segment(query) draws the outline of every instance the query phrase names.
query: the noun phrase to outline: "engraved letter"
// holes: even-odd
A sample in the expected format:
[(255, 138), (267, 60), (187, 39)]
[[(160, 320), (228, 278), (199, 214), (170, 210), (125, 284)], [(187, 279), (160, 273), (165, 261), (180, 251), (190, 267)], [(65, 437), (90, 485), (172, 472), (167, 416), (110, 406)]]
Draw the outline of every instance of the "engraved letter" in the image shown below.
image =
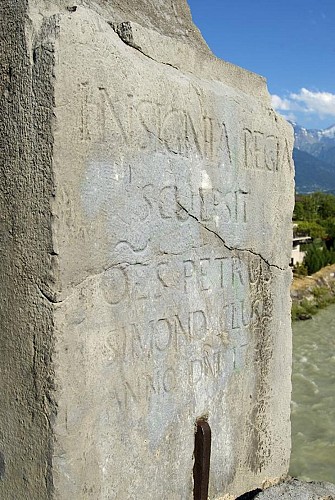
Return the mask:
[(169, 152), (176, 154), (183, 154), (185, 147), (185, 134), (184, 130), (185, 126), (184, 124), (185, 118), (183, 112), (178, 110), (175, 110), (168, 112), (163, 120), (160, 135), (160, 137)]
[(175, 372), (172, 368), (168, 368), (165, 372), (163, 376), (163, 387), (165, 392), (168, 393), (174, 390), (177, 386), (177, 380)]
[(264, 135), (262, 132), (256, 131), (254, 133), (254, 140), (255, 162), (255, 168), (260, 170), (265, 168), (264, 167), (265, 162), (264, 159), (264, 151), (265, 147), (264, 142)]
[[(98, 122), (100, 125), (100, 135), (99, 139), (101, 143), (102, 142), (113, 140), (113, 143), (116, 143), (120, 141), (127, 142), (127, 135), (123, 125), (116, 111), (111, 98), (106, 89), (102, 87), (99, 88), (100, 94), (100, 107), (99, 111)], [(109, 110), (108, 116), (107, 114), (107, 110)]]
[(275, 136), (271, 135), (266, 138), (265, 145), (265, 156), (266, 166), (269, 171), (271, 171), (275, 172), (278, 168), (278, 164), (279, 146), (278, 140)]
[(222, 168), (230, 168), (231, 166), (231, 155), (228, 137), (227, 130), (225, 125), (222, 121), (222, 125), (218, 124), (218, 126), (220, 133), (220, 137), (218, 145), (218, 151), (217, 153), (219, 165)]
[(194, 272), (195, 268), (194, 261), (190, 260), (186, 260), (185, 262), (184, 260), (184, 276), (185, 280), (184, 282), (185, 292), (189, 292), (193, 288), (192, 284), (194, 284)]
[(191, 335), (191, 337), (201, 339), (206, 337), (208, 325), (207, 327), (207, 319), (204, 312), (200, 310), (189, 314), (189, 322), (190, 326), (189, 330)]
[(194, 384), (198, 383), (203, 377), (203, 365), (201, 360), (197, 359), (190, 361), (190, 382)]
[(154, 332), (155, 337), (154, 341), (154, 345), (157, 350), (161, 352), (166, 351), (169, 347), (171, 343), (172, 339), (172, 329), (169, 321), (165, 318), (158, 320)]
[(127, 275), (125, 270), (119, 267), (114, 267), (105, 272), (101, 280), (101, 286), (104, 298), (110, 304), (118, 304), (126, 297), (128, 289)]
[(210, 280), (208, 276), (208, 271), (210, 267), (210, 261), (209, 257), (204, 259), (200, 259), (201, 280), (202, 291), (203, 290), (209, 290), (210, 288)]
[(249, 169), (253, 169), (254, 167), (254, 150), (253, 135), (251, 131), (247, 129), (244, 129), (244, 144), (245, 164), (245, 168)]
[(80, 85), (81, 97), (81, 102), (82, 106), (81, 113), (81, 123), (80, 127), (81, 135), (81, 139), (84, 141), (90, 140), (90, 135), (88, 127), (88, 115), (89, 117), (88, 108), (88, 88), (89, 90), (88, 82), (85, 82)]

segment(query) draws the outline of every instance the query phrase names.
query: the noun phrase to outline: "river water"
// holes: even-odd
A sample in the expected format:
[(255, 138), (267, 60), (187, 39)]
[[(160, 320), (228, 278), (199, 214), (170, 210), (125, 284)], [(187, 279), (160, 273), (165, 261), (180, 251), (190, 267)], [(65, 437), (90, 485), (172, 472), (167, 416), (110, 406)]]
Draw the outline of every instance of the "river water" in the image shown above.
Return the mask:
[(293, 385), (292, 400), (292, 449), (290, 475), (307, 480), (316, 480), (329, 481), (335, 483), (335, 303), (319, 313), (310, 320), (293, 322), (293, 372), (292, 381)]

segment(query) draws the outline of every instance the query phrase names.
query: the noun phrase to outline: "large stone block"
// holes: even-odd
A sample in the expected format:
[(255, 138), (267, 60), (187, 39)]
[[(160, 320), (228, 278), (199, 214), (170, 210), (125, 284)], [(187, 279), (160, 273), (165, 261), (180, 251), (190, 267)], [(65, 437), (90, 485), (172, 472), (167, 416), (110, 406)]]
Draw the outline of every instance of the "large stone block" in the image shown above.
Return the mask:
[(3, 349), (0, 354), (2, 377), (0, 497), (6, 499), (192, 499), (195, 422), (207, 418), (212, 434), (209, 498), (240, 494), (287, 472), (290, 449), (290, 369), (291, 363), (289, 269), (293, 199), (292, 133), (289, 125), (272, 110), (263, 78), (214, 58), (192, 23), (186, 2), (134, 2), (3, 1), (2, 6), (6, 37), (1, 40), (1, 96), (4, 111), (1, 134), (4, 150), (1, 192), (2, 216)]

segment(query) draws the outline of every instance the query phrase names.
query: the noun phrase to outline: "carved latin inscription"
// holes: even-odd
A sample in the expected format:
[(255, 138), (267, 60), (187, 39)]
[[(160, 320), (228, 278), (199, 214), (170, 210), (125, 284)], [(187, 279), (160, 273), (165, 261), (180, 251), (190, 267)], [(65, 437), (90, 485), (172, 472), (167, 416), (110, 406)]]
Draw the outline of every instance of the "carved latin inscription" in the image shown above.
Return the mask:
[(247, 279), (242, 270), (239, 259), (226, 256), (207, 256), (202, 257), (184, 258), (178, 256), (174, 257), (166, 257), (155, 263), (148, 263), (122, 264), (112, 267), (102, 275), (100, 285), (103, 299), (109, 304), (116, 307), (120, 304), (132, 304), (145, 301), (150, 302), (155, 299), (165, 298), (170, 294), (194, 294), (195, 289), (198, 295), (205, 296), (219, 293), (228, 298), (225, 306), (229, 306), (228, 293), (230, 289), (237, 290), (247, 287)]
[[(88, 82), (80, 84), (81, 114), (80, 131), (82, 140), (110, 144), (124, 144), (130, 147), (132, 151), (165, 152), (187, 158), (195, 156), (221, 168), (232, 168), (232, 146), (226, 123), (205, 113), (199, 114), (194, 106), (189, 109), (173, 108), (165, 104), (145, 99), (138, 99), (132, 94), (127, 94), (125, 98), (116, 101), (111, 90), (102, 86), (95, 88), (90, 86)], [(244, 167), (248, 169), (274, 173), (279, 172), (286, 166), (292, 170), (292, 160), (289, 152), (290, 148), (286, 139), (262, 131), (245, 128), (242, 135), (240, 148), (243, 152), (244, 160)]]
[[(265, 354), (270, 344), (267, 335), (268, 322), (271, 321), (272, 301), (269, 289), (271, 278), (269, 267), (257, 257), (251, 257), (246, 261), (236, 257), (204, 257), (196, 259), (172, 259), (159, 262), (155, 265), (138, 265), (112, 268), (101, 277), (101, 289), (104, 297), (111, 308), (111, 317), (123, 318), (112, 322), (115, 326), (103, 335), (104, 340), (100, 345), (103, 362), (107, 369), (120, 374), (117, 384), (113, 382), (111, 393), (122, 410), (145, 401), (149, 402), (151, 397), (178, 391), (180, 377), (186, 377), (191, 387), (227, 375), (227, 370), (242, 370), (251, 335), (255, 337), (256, 344), (263, 343), (258, 349)], [(186, 304), (202, 303), (202, 307), (195, 307), (189, 311), (178, 302), (167, 298), (184, 296)], [(157, 314), (155, 304), (170, 303), (165, 314)], [(138, 319), (138, 313), (132, 315), (134, 311), (142, 310), (147, 304), (149, 313), (144, 319)], [(260, 365), (260, 377), (266, 368)], [(171, 273), (175, 269), (177, 275), (171, 278)], [(117, 297), (114, 290), (119, 288), (120, 292)], [(126, 313), (119, 314), (120, 306)], [(177, 358), (184, 362), (172, 363)], [(269, 358), (265, 356), (263, 361), (267, 363)], [(214, 293), (215, 301), (211, 301)], [(166, 295), (170, 291), (173, 295)]]
[(244, 165), (246, 169), (265, 171), (274, 173), (282, 170), (287, 163), (290, 169), (292, 169), (292, 161), (289, 153), (290, 149), (286, 139), (282, 139), (273, 135), (268, 135), (260, 131), (252, 130), (246, 128), (243, 130), (244, 138)]
[[(200, 115), (196, 113), (194, 107), (187, 109), (175, 108), (155, 101), (137, 99), (132, 94), (128, 94), (122, 101), (115, 101), (113, 93), (105, 87), (91, 88), (86, 82), (80, 85), (81, 103), (81, 122), (80, 127), (82, 140), (103, 143), (111, 143), (126, 144), (134, 151), (141, 151), (146, 150), (154, 152), (163, 151), (185, 157), (196, 155), (222, 167), (231, 167), (231, 149), (226, 126), (224, 122), (210, 116), (205, 112)], [(98, 127), (93, 125), (98, 122)]]
[[(269, 292), (270, 271), (262, 259), (238, 250), (228, 250), (233, 244), (224, 244), (226, 232), (236, 235), (248, 228), (253, 202), (247, 175), (237, 176), (235, 170), (241, 166), (248, 170), (274, 174), (291, 165), (287, 140), (246, 127), (239, 138), (232, 134), (224, 120), (211, 116), (203, 103), (192, 106), (186, 102), (169, 104), (157, 100), (140, 99), (130, 93), (123, 96), (104, 86), (93, 87), (84, 82), (80, 87), (82, 113), (80, 125), (81, 139), (92, 153), (86, 173), (83, 202), (91, 218), (101, 214), (105, 225), (111, 266), (100, 278), (99, 299), (104, 305), (108, 322), (99, 345), (104, 374), (111, 373), (110, 393), (122, 411), (136, 405), (151, 404), (153, 398), (179, 392), (181, 376), (188, 381), (191, 390), (200, 383), (217, 384), (234, 371), (243, 369), (248, 350), (253, 352), (259, 335), (264, 343), (259, 379), (266, 372), (267, 348), (271, 344), (266, 338), (273, 304)], [(159, 161), (159, 175), (155, 170)]]
[(183, 316), (180, 311), (173, 315), (149, 320), (142, 324), (132, 323), (122, 325), (109, 332), (103, 348), (104, 356), (109, 362), (116, 361), (129, 362), (134, 361), (141, 357), (144, 359), (150, 359), (159, 353), (176, 352), (189, 347), (195, 342), (202, 341), (206, 338), (210, 330), (209, 320), (203, 310), (195, 310)]

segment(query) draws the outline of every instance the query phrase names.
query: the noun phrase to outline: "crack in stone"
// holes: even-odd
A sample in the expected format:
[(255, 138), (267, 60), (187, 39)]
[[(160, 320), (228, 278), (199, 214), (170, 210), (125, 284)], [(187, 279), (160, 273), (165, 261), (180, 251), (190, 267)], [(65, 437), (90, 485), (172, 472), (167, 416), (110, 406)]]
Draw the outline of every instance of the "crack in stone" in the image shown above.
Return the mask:
[(49, 303), (54, 304), (58, 304), (64, 301), (61, 300), (56, 300), (55, 296), (56, 294), (55, 292), (51, 292), (49, 293), (43, 290), (40, 286), (36, 285), (38, 290), (40, 293)]
[(134, 41), (132, 29), (131, 22), (128, 21), (120, 23), (114, 23), (108, 20), (108, 23), (123, 42), (127, 45), (133, 48), (143, 54), (144, 56), (157, 63), (172, 67), (177, 70), (179, 70), (179, 68), (175, 66), (170, 63), (165, 62), (156, 60), (145, 52), (143, 50), (140, 46), (136, 45)]
[(208, 227), (199, 220), (196, 216), (192, 214), (182, 205), (177, 201), (177, 203), (180, 207), (183, 210), (192, 218), (197, 222), (205, 229), (216, 236), (219, 240), (223, 243), (224, 247), (230, 251), (242, 252), (246, 252), (258, 257), (270, 267), (272, 267), (282, 271), (285, 271), (286, 269), (279, 266), (278, 265), (269, 263), (267, 259), (266, 259), (260, 254), (249, 249), (230, 247), (218, 233)]
[(57, 292), (52, 292), (48, 293), (39, 287), (41, 286), (36, 285), (39, 292), (49, 303), (54, 304), (61, 304), (67, 300), (70, 299), (74, 292), (74, 290), (80, 286), (88, 280), (97, 278), (112, 269), (118, 267), (126, 268), (131, 266), (142, 265), (149, 265), (149, 261), (141, 261), (137, 262), (137, 261), (132, 262), (122, 261), (123, 262), (118, 262), (107, 267), (98, 273), (90, 274), (77, 283), (73, 285), (69, 294), (61, 300), (57, 300), (55, 297)]

